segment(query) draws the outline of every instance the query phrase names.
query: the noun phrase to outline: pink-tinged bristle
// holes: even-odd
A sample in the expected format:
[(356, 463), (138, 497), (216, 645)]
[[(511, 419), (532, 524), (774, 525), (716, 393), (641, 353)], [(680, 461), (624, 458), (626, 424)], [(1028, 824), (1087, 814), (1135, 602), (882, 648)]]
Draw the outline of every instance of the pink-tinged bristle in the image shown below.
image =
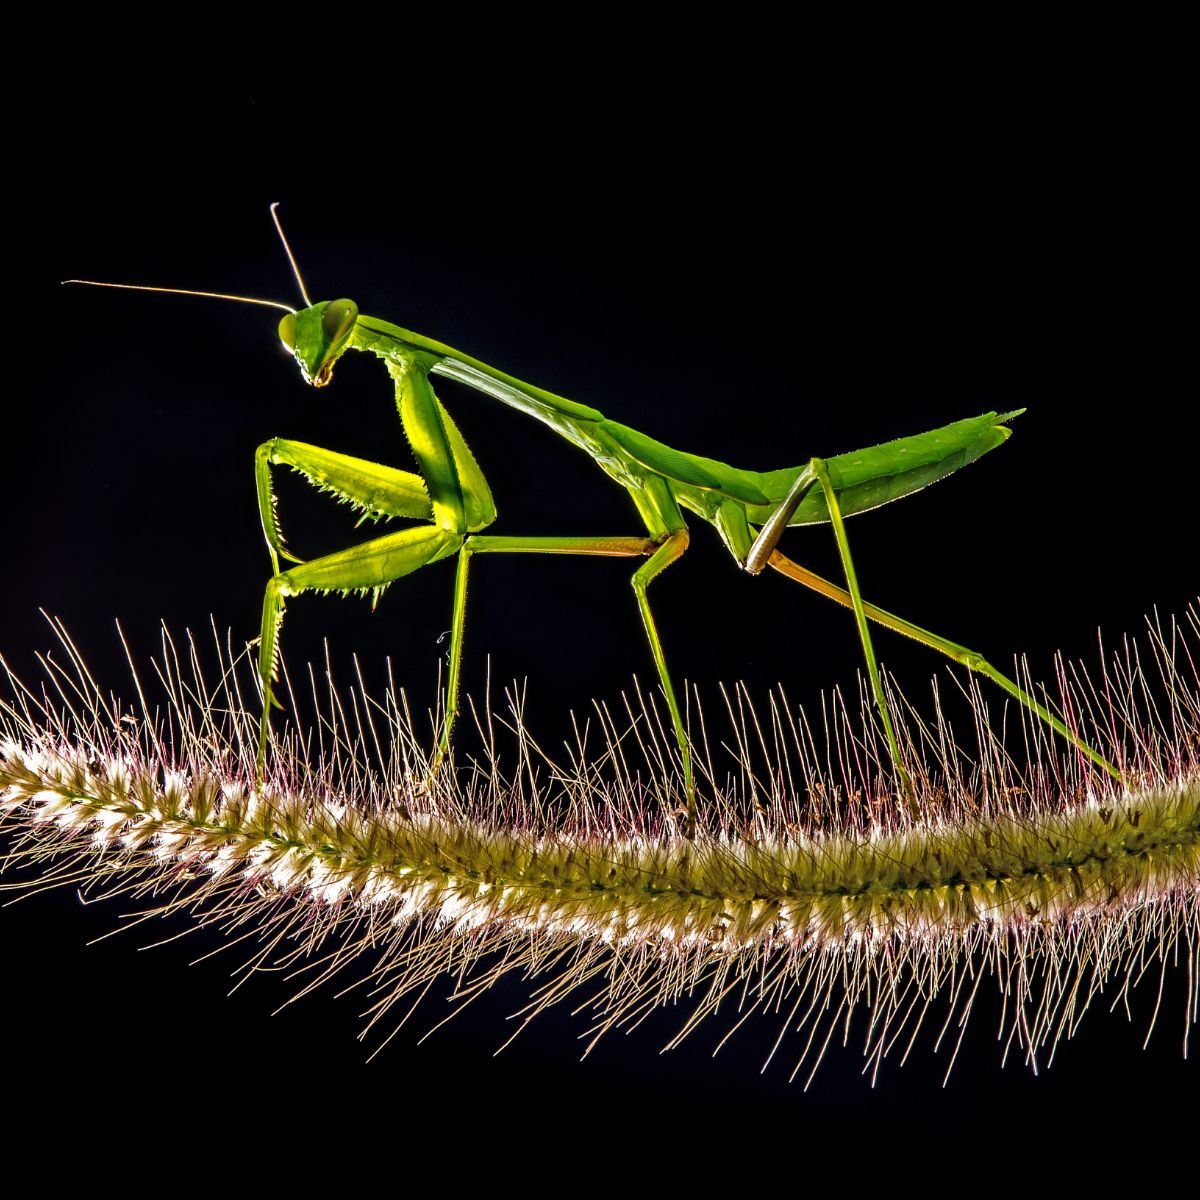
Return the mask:
[[(914, 821), (894, 787), (872, 709), (855, 714), (836, 696), (813, 722), (777, 696), (755, 706), (742, 688), (725, 694), (720, 718), (692, 707), (703, 798), (697, 837), (680, 835), (678, 771), (660, 704), (636, 688), (620, 720), (601, 705), (570, 764), (552, 768), (523, 721), (520, 703), (479, 721), (508, 726), (514, 765), (502, 774), (494, 758), (432, 778), (402, 692), (378, 701), (308, 681), (316, 715), (303, 738), (294, 725), (275, 750), (265, 788), (254, 789), (257, 704), (252, 661), (215, 639), (220, 672), (201, 671), (202, 652), (189, 636), (184, 657), (166, 635), (156, 672), (170, 702), (160, 711), (139, 687), (139, 709), (130, 711), (98, 690), (61, 627), (71, 666), (44, 660), (51, 679), (39, 695), (14, 680), (0, 708), (0, 818), (13, 836), (8, 860), (26, 869), (16, 888), (70, 885), (113, 896), (170, 895), (150, 911), (187, 913), (240, 938), (256, 919), (266, 949), (251, 966), (308, 963), (307, 991), (334, 975), (368, 978), (377, 990), (367, 1028), (385, 1032), (431, 981), (453, 968), (462, 1004), (510, 971), (530, 976), (530, 1000), (517, 1025), (566, 998), (592, 1015), (586, 1044), (662, 1005), (687, 1003), (677, 1041), (701, 1028), (738, 1026), (754, 1009), (785, 1016), (795, 1072), (808, 1079), (832, 1030), (858, 1014), (872, 1073), (889, 1049), (903, 1056), (926, 1013), (956, 1045), (985, 973), (1006, 991), (1001, 1042), (1036, 1067), (1073, 1031), (1093, 996), (1119, 997), (1170, 959), (1189, 963), (1184, 1039), (1200, 1008), (1200, 685), (1195, 611), (1095, 669), (1059, 668), (1059, 706), (1077, 733), (1122, 767), (1123, 787), (1010, 706), (1006, 746), (978, 689), (967, 687), (976, 753), (965, 754), (936, 703), (930, 716), (892, 692), (907, 764), (920, 790), (922, 816)], [(282, 671), (293, 714), (304, 699)]]

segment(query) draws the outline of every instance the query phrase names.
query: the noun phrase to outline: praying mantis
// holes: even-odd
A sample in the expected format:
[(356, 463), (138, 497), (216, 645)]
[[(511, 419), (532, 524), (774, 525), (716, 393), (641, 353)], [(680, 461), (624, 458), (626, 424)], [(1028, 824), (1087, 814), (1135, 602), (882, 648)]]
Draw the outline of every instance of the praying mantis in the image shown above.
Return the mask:
[[(1020, 410), (987, 413), (909, 437), (776, 470), (747, 470), (675, 449), (592, 408), (534, 386), (441, 342), (364, 313), (349, 299), (312, 302), (274, 206), (270, 210), (305, 307), (220, 293), (84, 280), (67, 283), (216, 298), (282, 309), (278, 335), (309, 385), (327, 387), (340, 358), (351, 349), (379, 357), (394, 385), (400, 422), (417, 464), (415, 473), (280, 436), (259, 445), (255, 457), (256, 500), (273, 571), (265, 589), (257, 662), (263, 697), (256, 768), (262, 781), (270, 738), (282, 627), (287, 601), (308, 592), (379, 594), (392, 583), (445, 558), (456, 562), (442, 724), (429, 768), (435, 772), (447, 758), (458, 709), (470, 562), (476, 554), (540, 554), (620, 557), (640, 560), (630, 580), (677, 744), (685, 796), (684, 834), (694, 836), (697, 820), (697, 790), (688, 735), (649, 598), (649, 584), (688, 551), (689, 533), (684, 511), (712, 525), (739, 567), (753, 576), (770, 569), (848, 608), (853, 614), (872, 692), (900, 789), (912, 809), (916, 793), (901, 754), (869, 629), (872, 623), (905, 635), (994, 682), (1118, 781), (1122, 773), (1049, 710), (978, 653), (863, 600), (847, 536), (844, 519), (900, 499), (950, 475), (1004, 443)], [(630, 498), (642, 531), (603, 536), (526, 536), (488, 533), (498, 514), (485, 474), (432, 386), (434, 376), (455, 381), (541, 422), (589, 457)], [(365, 519), (406, 519), (412, 525), (307, 562), (287, 549), (271, 475), (283, 465), (357, 509)], [(786, 528), (817, 523), (832, 527), (846, 586), (826, 580), (778, 549)]]

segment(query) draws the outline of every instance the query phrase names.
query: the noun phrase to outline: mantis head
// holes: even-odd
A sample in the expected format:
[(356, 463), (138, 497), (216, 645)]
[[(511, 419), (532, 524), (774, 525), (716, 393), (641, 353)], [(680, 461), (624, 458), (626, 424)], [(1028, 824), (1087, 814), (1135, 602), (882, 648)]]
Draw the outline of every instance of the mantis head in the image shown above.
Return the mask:
[(358, 306), (348, 298), (321, 302), (294, 313), (288, 313), (280, 321), (278, 330), (282, 343), (296, 359), (306, 381), (316, 387), (324, 386), (331, 381), (333, 366), (349, 345), (358, 314)]

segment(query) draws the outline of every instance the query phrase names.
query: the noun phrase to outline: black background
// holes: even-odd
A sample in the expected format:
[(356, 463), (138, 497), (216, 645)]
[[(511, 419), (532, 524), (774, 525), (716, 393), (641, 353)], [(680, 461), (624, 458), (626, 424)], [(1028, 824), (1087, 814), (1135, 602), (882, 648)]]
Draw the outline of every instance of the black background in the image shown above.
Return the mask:
[[(1023, 651), (1043, 676), (1055, 651), (1090, 656), (1099, 627), (1111, 641), (1138, 628), (1151, 607), (1177, 614), (1195, 597), (1196, 237), (1182, 170), (1189, 147), (1159, 111), (1096, 100), (1023, 125), (1005, 111), (932, 131), (877, 117), (868, 136), (840, 138), (801, 121), (790, 139), (699, 113), (641, 127), (597, 125), (539, 143), (497, 123), (443, 137), (343, 120), (337, 136), (264, 95), (236, 95), (199, 107), (121, 100), (121, 136), (73, 126), (69, 143), (19, 142), (27, 186), (9, 250), (0, 651), (22, 675), (51, 640), (38, 606), (62, 618), (101, 679), (124, 687), (115, 617), (139, 654), (155, 646), (159, 622), (255, 635), (268, 562), (256, 520), (252, 449), (276, 433), (408, 467), (388, 382), (375, 359), (349, 355), (328, 390), (307, 389), (275, 339), (275, 314), (243, 306), (57, 287), (72, 275), (295, 299), (266, 211), (277, 199), (311, 291), (419, 330), (685, 449), (763, 470), (865, 445), (985, 411), (1027, 406), (1008, 445), (954, 478), (850, 526), (865, 594), (1002, 662)], [(913, 1144), (998, 1137), (1039, 1122), (1100, 1122), (1116, 1097), (1142, 1096), (1162, 1123), (1180, 1119), (1170, 1097), (1196, 1084), (1195, 1063), (1181, 1060), (1183, 972), (1176, 972), (1151, 1048), (1140, 1050), (1149, 1003), (1129, 1022), (1098, 1005), (1046, 1074), (999, 1064), (993, 1010), (980, 1012), (948, 1089), (942, 1059), (922, 1053), (869, 1089), (856, 1050), (832, 1050), (810, 1093), (787, 1085), (783, 1063), (757, 1074), (774, 1027), (765, 1022), (711, 1060), (711, 1035), (658, 1058), (672, 1015), (577, 1062), (580, 1023), (558, 1013), (494, 1059), (518, 991), (499, 993), (419, 1046), (437, 1002), (370, 1067), (355, 1039), (357, 1004), (320, 995), (270, 1018), (289, 985), (262, 979), (226, 998), (233, 955), (189, 967), (197, 942), (137, 953), (155, 935), (144, 928), (84, 949), (117, 918), (66, 893), (35, 897), (0, 913), (7, 971), (0, 1001), (11, 1078), (135, 1109), (155, 1095), (205, 1113), (214, 1099), (265, 1090), (274, 1106), (262, 1125), (326, 1109), (384, 1137), (401, 1114), (410, 1136), (573, 1134), (582, 1108), (628, 1141), (756, 1134), (830, 1141), (903, 1135)], [(566, 734), (568, 714), (650, 672), (623, 563), (524, 558), (478, 562), (470, 612), (465, 690), (479, 694), (488, 653), (495, 681), (529, 677), (529, 719), (552, 746)], [(715, 698), (717, 682), (784, 683), (797, 704), (853, 682), (859, 659), (848, 616), (778, 577), (742, 577), (709, 528), (693, 525), (692, 550), (651, 592), (675, 673)], [(444, 381), (439, 389), (490, 479), (505, 533), (635, 533), (629, 501), (577, 451), (513, 412)], [(432, 704), (453, 573), (445, 563), (390, 589), (373, 616), (364, 602), (305, 597), (289, 608), (284, 650), (300, 663), (330, 637), (338, 661), (392, 659), (417, 704)], [(284, 482), (284, 526), (309, 554), (346, 544), (349, 522)], [(944, 665), (933, 656), (881, 634), (883, 661), (915, 693)], [(790, 553), (820, 570), (837, 571), (827, 532), (789, 534)]]

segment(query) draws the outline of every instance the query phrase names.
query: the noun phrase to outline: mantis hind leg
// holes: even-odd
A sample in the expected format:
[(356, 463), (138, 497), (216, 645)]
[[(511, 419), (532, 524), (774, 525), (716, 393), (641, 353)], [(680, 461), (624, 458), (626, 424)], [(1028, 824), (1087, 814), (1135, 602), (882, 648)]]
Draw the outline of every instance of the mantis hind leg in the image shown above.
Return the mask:
[[(890, 712), (885, 701), (867, 625), (869, 619), (941, 652), (971, 670), (992, 680), (1118, 781), (1124, 778), (1117, 768), (1065, 726), (1063, 722), (975, 651), (932, 633), (862, 600), (848, 545), (840, 504), (826, 463), (814, 458), (800, 474), (783, 502), (745, 552), (745, 569), (756, 574), (766, 565), (853, 610), (855, 614), (874, 693), (895, 765), (900, 773), (912, 807), (915, 798), (910, 780), (901, 763)], [(811, 487), (818, 482), (823, 489), (848, 584), (848, 591), (827, 581), (778, 552), (776, 546), (793, 513)], [(749, 534), (744, 520), (730, 521), (736, 514), (721, 513), (727, 520), (727, 539), (739, 549)]]
[[(744, 557), (745, 570), (753, 574), (758, 574), (776, 553), (775, 547), (795, 510), (810, 490), (819, 484), (824, 493), (849, 592), (841, 592), (854, 612), (869, 678), (888, 744), (891, 757), (909, 808), (915, 814), (917, 806), (914, 786), (902, 758), (890, 710), (887, 703), (867, 622), (867, 616), (859, 589), (836, 489), (825, 462), (815, 457), (798, 475), (786, 498), (763, 527)], [(741, 528), (729, 531), (736, 541), (749, 535), (743, 521)]]
[(278, 643), (286, 599), (306, 591), (379, 593), (390, 583), (458, 550), (464, 544), (461, 536), (433, 525), (427, 525), (403, 530), (309, 562), (275, 574), (267, 585), (263, 608), (261, 638), (258, 664), (264, 699), (259, 736), (257, 775), (261, 781), (270, 729), (271, 706), (281, 707), (270, 686), (278, 673)]
[(884, 728), (894, 766), (899, 776), (906, 800), (914, 816), (918, 807), (914, 785), (901, 756), (891, 714), (882, 685), (855, 569), (851, 555), (836, 490), (823, 460), (814, 458), (809, 467), (823, 489), (841, 559), (875, 700)]
[[(920, 627), (870, 603), (861, 602), (861, 610), (867, 619), (904, 635), (943, 654), (972, 671), (987, 677), (1035, 714), (1098, 766), (1120, 782), (1125, 780), (1120, 770), (1075, 734), (1058, 718), (978, 653)], [(846, 607), (855, 608), (855, 601), (850, 592), (828, 581), (775, 550), (771, 552), (766, 564), (780, 573)]]

